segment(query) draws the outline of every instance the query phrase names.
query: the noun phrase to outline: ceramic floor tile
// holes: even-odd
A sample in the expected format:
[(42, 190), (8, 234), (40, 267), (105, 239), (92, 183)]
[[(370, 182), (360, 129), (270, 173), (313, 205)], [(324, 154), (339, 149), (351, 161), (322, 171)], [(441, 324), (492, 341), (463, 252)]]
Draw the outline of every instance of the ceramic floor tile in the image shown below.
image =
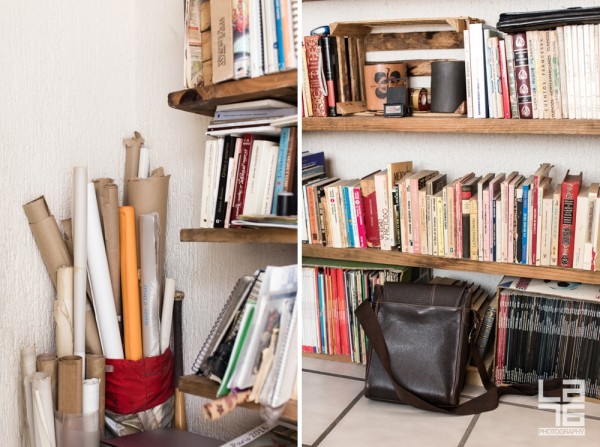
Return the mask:
[(328, 375), (306, 372), (302, 372), (302, 443), (312, 445), (319, 437), (340, 414), (363, 390), (363, 381), (334, 377)]
[(302, 368), (304, 369), (348, 376), (363, 379), (364, 381), (365, 373), (365, 366), (357, 364), (331, 361), (307, 357), (302, 357)]
[(423, 447), (432, 446), (441, 447), (450, 446), (454, 447), (458, 445), (474, 416), (467, 416), (457, 417), (419, 410), (409, 406), (384, 403), (361, 398), (321, 443), (319, 447), (360, 447), (364, 446), (375, 447), (382, 446)]
[(600, 421), (589, 419), (585, 419), (585, 436), (538, 436), (538, 428), (555, 428), (555, 412), (543, 411), (512, 405), (500, 405), (496, 410), (481, 414), (466, 442), (464, 447), (504, 447), (511, 446), (544, 447), (597, 446), (600, 438)]

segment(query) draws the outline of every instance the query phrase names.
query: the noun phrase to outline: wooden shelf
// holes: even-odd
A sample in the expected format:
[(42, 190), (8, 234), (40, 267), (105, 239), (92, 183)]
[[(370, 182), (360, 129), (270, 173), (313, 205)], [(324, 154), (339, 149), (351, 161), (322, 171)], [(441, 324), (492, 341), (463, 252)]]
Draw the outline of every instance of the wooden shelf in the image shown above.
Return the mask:
[(388, 118), (380, 116), (348, 116), (350, 117), (302, 118), (302, 131), (376, 132), (444, 133), (473, 134), (520, 134), (543, 135), (600, 135), (600, 120), (535, 120), (475, 119), (463, 117), (422, 117)]
[(347, 249), (331, 248), (318, 245), (304, 244), (301, 252), (305, 256), (376, 263), (462, 271), (467, 271), (499, 275), (504, 275), (542, 279), (549, 279), (596, 284), (600, 284), (600, 272), (594, 272), (582, 270), (553, 267), (543, 267), (526, 265), (490, 262), (482, 262), (465, 259), (446, 258), (427, 255), (401, 253), (396, 251), (387, 251), (376, 249)]
[[(203, 376), (191, 375), (179, 377), (179, 387), (180, 391), (193, 395), (210, 399), (215, 399), (219, 384)], [(286, 405), (281, 415), (281, 419), (297, 422), (297, 400), (290, 400)], [(261, 407), (257, 404), (253, 403), (242, 403), (241, 406), (252, 409), (257, 410)]]
[(323, 354), (308, 352), (302, 352), (303, 357), (320, 359), (324, 360), (340, 362), (345, 363), (353, 363), (350, 355), (332, 354), (334, 355), (327, 354)]
[(204, 87), (200, 87), (169, 93), (168, 98), (168, 105), (176, 109), (213, 117), (215, 108), (219, 105), (270, 98), (280, 99), (295, 104), (297, 100), (297, 70), (289, 70), (259, 77), (225, 82)]
[(180, 232), (180, 240), (183, 242), (204, 242), (227, 243), (266, 243), (297, 244), (297, 229), (273, 228), (229, 228), (209, 229), (201, 228), (199, 229), (182, 229)]

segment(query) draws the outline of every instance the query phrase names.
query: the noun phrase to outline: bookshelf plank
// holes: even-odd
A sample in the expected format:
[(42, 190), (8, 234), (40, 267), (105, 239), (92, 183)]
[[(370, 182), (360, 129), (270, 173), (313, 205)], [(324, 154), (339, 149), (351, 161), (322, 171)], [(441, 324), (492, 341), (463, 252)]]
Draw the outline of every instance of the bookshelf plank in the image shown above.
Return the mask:
[(494, 119), (471, 119), (464, 117), (415, 116), (397, 119), (378, 116), (352, 116), (348, 117), (315, 118), (317, 117), (303, 118), (302, 125), (303, 131), (382, 132), (438, 133), (479, 134), (520, 134), (543, 135), (600, 135), (600, 120), (516, 120)]
[(515, 264), (473, 261), (466, 259), (445, 258), (427, 255), (401, 253), (396, 251), (385, 251), (377, 249), (347, 249), (331, 248), (318, 245), (304, 244), (302, 248), (302, 255), (307, 256), (321, 258), (358, 261), (377, 263), (440, 269), (476, 272), (489, 274), (504, 275), (542, 279), (549, 279), (578, 282), (593, 284), (600, 284), (600, 272), (592, 272), (588, 271), (555, 267), (545, 267)]
[(376, 27), (416, 26), (443, 25), (448, 25), (453, 28), (456, 32), (462, 32), (465, 28), (468, 21), (475, 22), (479, 20), (468, 17), (444, 17), (442, 18), (425, 18), (421, 19), (415, 18), (366, 21), (337, 22), (330, 24), (330, 31), (331, 35), (336, 36), (359, 37), (371, 33), (372, 29)]
[(221, 228), (217, 229), (213, 228), (210, 229), (201, 228), (197, 229), (182, 229), (180, 232), (180, 240), (183, 242), (211, 242), (234, 243), (270, 243), (293, 244), (297, 244), (297, 232), (295, 229), (275, 228), (262, 228), (258, 229), (252, 228), (233, 228), (225, 229)]
[(168, 106), (180, 110), (213, 117), (215, 108), (219, 105), (270, 98), (286, 100), (292, 103), (296, 103), (297, 97), (297, 70), (289, 70), (259, 77), (231, 81), (169, 93), (168, 98)]
[[(209, 399), (215, 399), (219, 384), (203, 376), (191, 375), (179, 377), (179, 388), (182, 392), (193, 395)], [(297, 422), (297, 400), (290, 400), (286, 405), (281, 415), (281, 419)], [(243, 407), (258, 410), (260, 405), (250, 402), (239, 404)]]

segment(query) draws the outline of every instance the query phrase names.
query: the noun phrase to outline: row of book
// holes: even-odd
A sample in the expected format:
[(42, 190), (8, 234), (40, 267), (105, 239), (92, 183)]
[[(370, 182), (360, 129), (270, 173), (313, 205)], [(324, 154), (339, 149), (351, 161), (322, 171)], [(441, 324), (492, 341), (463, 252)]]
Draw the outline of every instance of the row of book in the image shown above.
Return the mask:
[[(276, 138), (246, 132), (241, 136), (229, 135), (216, 139), (209, 139), (206, 143), (201, 202), (201, 228), (228, 228), (237, 224), (244, 216), (269, 215), (276, 215), (278, 198), (288, 197), (293, 204), (295, 195), (295, 171), (297, 147), (297, 127), (292, 127), (281, 128), (281, 135)], [(289, 214), (296, 214), (295, 208), (292, 204), (288, 209)]]
[(573, 175), (568, 172), (561, 183), (553, 186), (550, 173), (553, 166), (545, 162), (533, 175), (525, 176), (517, 172), (480, 175), (471, 172), (451, 182), (446, 175), (434, 170), (412, 170), (412, 162), (389, 163), (387, 169), (370, 174), (362, 179), (342, 180), (336, 177), (324, 177), (303, 185), (305, 213), (306, 242), (340, 248), (353, 247), (360, 248), (373, 247), (389, 250), (395, 248), (402, 252), (455, 258), (546, 266), (557, 265), (561, 267), (596, 270), (596, 256), (600, 248), (600, 220), (599, 183), (583, 186), (582, 174)]
[(536, 383), (540, 379), (562, 378), (585, 380), (585, 396), (596, 398), (600, 397), (600, 386), (598, 372), (600, 345), (600, 305), (598, 301), (599, 291), (598, 286), (572, 283), (504, 277), (499, 286), (498, 330), (495, 360), (495, 379), (498, 384), (507, 383)]
[(248, 77), (256, 77), (297, 67), (297, 52), (296, 39), (298, 28), (298, 0), (213, 0), (206, 2), (199, 0), (186, 0), (184, 69), (185, 77), (185, 86), (188, 88)]
[(479, 23), (470, 23), (464, 34), (468, 116), (475, 118), (570, 119), (600, 119), (600, 24), (586, 24), (562, 26), (551, 29), (526, 31), (513, 34), (504, 34), (493, 28)]
[(297, 265), (281, 267), (267, 267), (265, 271), (258, 271), (253, 275), (244, 276), (239, 279), (222, 309), (198, 354), (192, 368), (194, 373), (208, 377), (220, 383), (216, 397), (225, 396), (233, 390), (238, 391), (253, 388), (249, 400), (274, 408), (282, 407), (295, 393), (297, 366)]
[[(428, 282), (430, 271), (407, 267), (326, 260), (313, 258), (303, 258), (303, 319), (302, 348), (304, 352), (333, 355), (348, 355), (353, 363), (365, 364), (368, 348), (364, 332), (354, 315), (356, 309), (364, 300), (374, 302), (374, 286), (388, 282)], [(480, 354), (483, 358), (493, 343), (496, 314), (496, 304), (488, 293), (478, 285), (470, 284), (472, 295), (472, 308), (479, 313), (481, 324), (477, 326), (476, 341)], [(430, 283), (462, 286), (467, 284), (457, 280), (435, 277)]]

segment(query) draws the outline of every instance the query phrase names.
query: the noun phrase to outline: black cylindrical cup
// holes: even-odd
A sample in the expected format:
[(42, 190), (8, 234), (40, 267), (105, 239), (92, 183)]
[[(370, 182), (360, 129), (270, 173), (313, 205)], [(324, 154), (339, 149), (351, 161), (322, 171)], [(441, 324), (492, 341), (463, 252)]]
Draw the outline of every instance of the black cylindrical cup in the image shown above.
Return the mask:
[(279, 216), (288, 216), (293, 214), (292, 208), (292, 204), (293, 194), (289, 192), (279, 192), (277, 199), (277, 203), (276, 214)]
[(446, 113), (455, 113), (466, 99), (465, 61), (434, 61), (431, 65), (431, 112)]

